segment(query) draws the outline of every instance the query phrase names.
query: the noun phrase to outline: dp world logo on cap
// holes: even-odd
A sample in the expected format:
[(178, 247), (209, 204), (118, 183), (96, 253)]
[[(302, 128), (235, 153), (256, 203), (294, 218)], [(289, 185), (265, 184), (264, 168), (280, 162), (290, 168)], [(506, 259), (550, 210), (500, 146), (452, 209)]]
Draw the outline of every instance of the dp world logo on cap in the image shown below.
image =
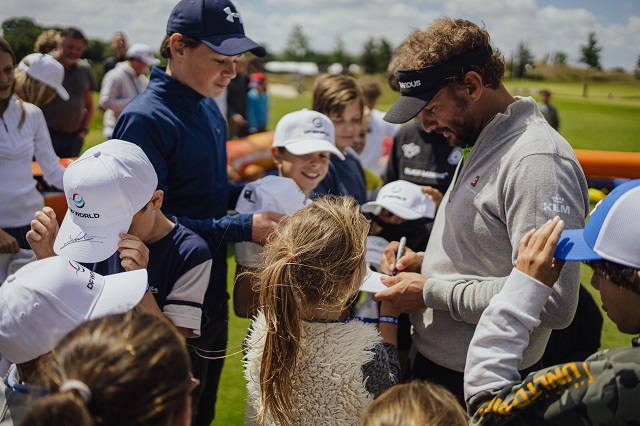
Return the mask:
[(76, 271), (76, 275), (77, 275), (81, 272), (85, 272), (85, 268), (81, 265), (77, 263), (70, 260), (68, 262), (71, 267)]
[(320, 118), (318, 117), (316, 117), (312, 119), (312, 123), (314, 127), (318, 128), (322, 127), (322, 122)]
[(74, 193), (72, 197), (70, 199), (75, 205), (78, 208), (82, 208), (85, 206), (85, 202), (83, 198), (80, 194), (76, 193)]

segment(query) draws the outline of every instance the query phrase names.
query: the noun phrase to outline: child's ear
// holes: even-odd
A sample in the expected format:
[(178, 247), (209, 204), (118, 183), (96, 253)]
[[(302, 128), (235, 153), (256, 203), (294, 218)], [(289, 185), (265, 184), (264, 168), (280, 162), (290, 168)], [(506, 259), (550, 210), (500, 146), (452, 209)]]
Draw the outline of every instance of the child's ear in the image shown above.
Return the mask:
[(164, 194), (163, 190), (162, 190), (157, 189), (154, 193), (150, 201), (151, 205), (152, 204), (153, 208), (160, 209), (162, 206)]
[(280, 165), (283, 161), (283, 157), (279, 147), (276, 147), (272, 146), (271, 148), (270, 146), (270, 151), (276, 165)]

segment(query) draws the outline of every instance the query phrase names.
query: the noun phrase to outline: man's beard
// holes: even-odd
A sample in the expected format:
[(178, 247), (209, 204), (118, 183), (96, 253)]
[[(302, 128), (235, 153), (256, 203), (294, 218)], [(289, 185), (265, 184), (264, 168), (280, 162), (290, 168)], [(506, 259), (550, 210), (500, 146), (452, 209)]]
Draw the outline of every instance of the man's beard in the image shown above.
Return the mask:
[(448, 127), (442, 127), (432, 130), (432, 132), (436, 132), (441, 134), (446, 133), (450, 133), (445, 137), (451, 147), (465, 147), (474, 145), (479, 135), (479, 131), (475, 128), (475, 124), (471, 118), (471, 117), (466, 114), (466, 108), (461, 116), (463, 117), (452, 120)]

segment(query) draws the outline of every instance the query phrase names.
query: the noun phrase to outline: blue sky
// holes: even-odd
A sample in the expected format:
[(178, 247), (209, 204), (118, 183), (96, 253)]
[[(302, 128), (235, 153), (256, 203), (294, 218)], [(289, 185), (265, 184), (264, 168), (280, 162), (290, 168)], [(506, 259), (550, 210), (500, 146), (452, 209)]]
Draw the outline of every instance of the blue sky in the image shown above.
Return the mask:
[[(570, 62), (577, 62), (580, 45), (585, 43), (589, 32), (594, 31), (602, 48), (602, 63), (605, 68), (621, 67), (632, 70), (640, 53), (640, 0), (447, 0), (262, 0), (235, 0), (236, 4), (243, 15), (247, 34), (276, 52), (283, 49), (294, 25), (301, 25), (313, 49), (324, 51), (332, 50), (338, 38), (342, 39), (350, 52), (360, 52), (365, 41), (370, 37), (384, 37), (396, 46), (412, 29), (426, 27), (431, 20), (444, 14), (454, 18), (464, 18), (480, 24), (484, 23), (492, 38), (492, 44), (510, 57), (519, 41), (525, 41), (538, 58), (549, 52), (560, 50), (568, 53)], [(82, 28), (88, 36), (109, 39), (114, 31), (121, 30), (128, 34), (130, 41), (146, 43), (156, 48), (163, 36), (167, 18), (177, 0), (109, 0), (100, 2), (93, 0), (4, 0), (0, 13), (0, 21), (14, 16), (30, 16), (42, 25), (73, 25)]]

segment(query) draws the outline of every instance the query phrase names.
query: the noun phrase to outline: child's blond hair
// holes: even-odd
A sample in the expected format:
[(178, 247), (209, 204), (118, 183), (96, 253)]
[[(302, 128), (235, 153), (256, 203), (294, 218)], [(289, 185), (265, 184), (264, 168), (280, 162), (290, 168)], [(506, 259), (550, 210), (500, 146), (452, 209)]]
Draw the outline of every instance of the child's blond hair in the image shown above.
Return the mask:
[(468, 422), (467, 415), (451, 392), (438, 384), (417, 380), (411, 382), (391, 387), (377, 398), (368, 408), (362, 420), (362, 426), (466, 426)]
[(259, 273), (260, 287), (260, 305), (265, 317), (267, 330), (260, 372), (261, 403), (259, 423), (264, 424), (269, 413), (278, 424), (294, 424), (291, 401), (293, 392), (294, 373), (301, 342), (302, 319), (310, 319), (308, 313), (313, 309), (325, 309), (331, 311), (344, 308), (349, 300), (357, 293), (365, 273), (366, 238), (370, 223), (360, 212), (358, 203), (351, 197), (326, 196), (290, 215), (275, 239), (265, 247), (265, 268)]
[(329, 116), (342, 114), (346, 106), (355, 101), (359, 101), (360, 111), (364, 109), (364, 100), (361, 87), (354, 78), (346, 75), (338, 74), (322, 74), (316, 78), (313, 88), (313, 92), (312, 109)]

